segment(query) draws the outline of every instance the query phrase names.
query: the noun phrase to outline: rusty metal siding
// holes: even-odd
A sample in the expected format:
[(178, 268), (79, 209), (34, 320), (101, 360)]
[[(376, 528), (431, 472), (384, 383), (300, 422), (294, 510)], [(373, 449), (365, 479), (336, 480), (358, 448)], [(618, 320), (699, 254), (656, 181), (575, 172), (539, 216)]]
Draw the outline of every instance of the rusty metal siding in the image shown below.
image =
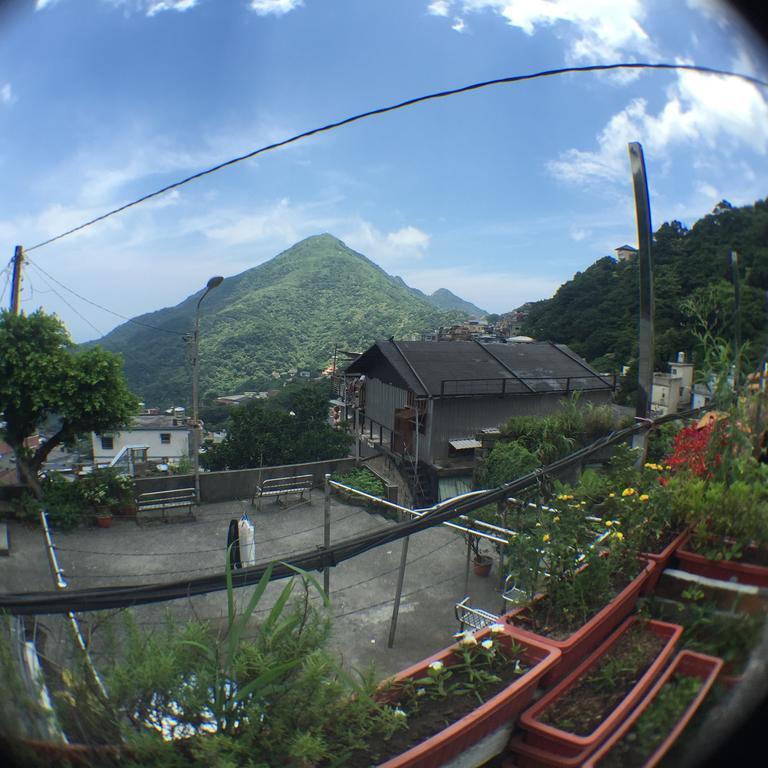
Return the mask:
[[(420, 450), (421, 458), (432, 463), (447, 456), (449, 452), (448, 440), (474, 435), (483, 428), (499, 427), (513, 416), (530, 415), (547, 415), (557, 410), (565, 399), (564, 395), (536, 395), (532, 395), (491, 398), (446, 398), (433, 401), (433, 417), (431, 421), (431, 440), (428, 453), (424, 450)], [(589, 403), (599, 404), (611, 402), (611, 391), (590, 393), (581, 397), (580, 404), (585, 405)]]

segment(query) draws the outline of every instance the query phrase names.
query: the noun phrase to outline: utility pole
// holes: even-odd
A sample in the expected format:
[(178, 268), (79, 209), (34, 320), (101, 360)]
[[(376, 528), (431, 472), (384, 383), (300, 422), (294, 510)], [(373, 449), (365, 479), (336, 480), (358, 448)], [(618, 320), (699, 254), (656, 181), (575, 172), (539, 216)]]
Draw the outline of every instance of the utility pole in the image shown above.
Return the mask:
[(19, 303), (21, 280), (22, 265), (24, 257), (24, 253), (23, 246), (17, 245), (14, 252), (13, 265), (11, 299), (11, 313), (15, 315), (19, 315)]

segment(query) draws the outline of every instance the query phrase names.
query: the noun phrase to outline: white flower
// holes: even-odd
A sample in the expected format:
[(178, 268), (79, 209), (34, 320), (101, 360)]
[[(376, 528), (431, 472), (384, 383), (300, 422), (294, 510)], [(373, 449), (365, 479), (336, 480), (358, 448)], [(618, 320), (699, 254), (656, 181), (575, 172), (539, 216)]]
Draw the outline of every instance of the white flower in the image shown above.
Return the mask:
[(417, 696), (422, 696), (426, 694), (426, 689), (424, 688), (418, 688), (416, 691)]
[(406, 712), (398, 707), (397, 707), (393, 709), (393, 714), (397, 717), (405, 719), (407, 716)]
[(489, 639), (485, 639), (481, 644), (482, 647), (486, 650), (491, 650), (493, 647), (493, 640)]
[(459, 647), (469, 647), (477, 645), (477, 641), (472, 632), (468, 631), (462, 633), (458, 642)]
[(494, 635), (500, 634), (504, 632), (504, 625), (500, 623), (494, 623), (489, 626), (490, 633)]
[(437, 660), (429, 663), (429, 669), (438, 672), (442, 671), (444, 669), (444, 665), (442, 661)]

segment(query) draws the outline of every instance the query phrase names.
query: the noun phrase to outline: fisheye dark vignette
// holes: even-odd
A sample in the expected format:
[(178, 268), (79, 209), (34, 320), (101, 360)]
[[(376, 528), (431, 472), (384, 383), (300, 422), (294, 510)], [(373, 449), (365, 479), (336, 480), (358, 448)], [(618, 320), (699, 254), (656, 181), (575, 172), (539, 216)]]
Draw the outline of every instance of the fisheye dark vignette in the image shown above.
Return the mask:
[[(46, 762), (298, 765), (606, 764), (632, 742), (631, 760), (700, 763), (740, 749), (731, 728), (747, 727), (763, 688), (755, 676), (765, 615), (760, 568), (765, 537), (765, 148), (768, 110), (762, 86), (695, 72), (572, 74), (448, 98), (312, 137), (178, 188), (175, 183), (221, 161), (410, 96), (507, 75), (645, 61), (697, 65), (765, 80), (765, 52), (721, 5), (697, 0), (671, 11), (654, 3), (552, 2), (545, 10), (505, 0), (450, 0), (360, 8), (340, 0), (331, 11), (310, 0), (253, 0), (229, 10), (202, 0), (95, 0), (85, 15), (66, 0), (43, 0), (18, 10), (0, 66), (0, 115), (13, 140), (0, 162), (18, 181), (5, 191), (0, 231), (8, 237), (0, 331), (2, 447), (0, 605), (9, 611), (2, 639), (3, 669), (14, 688), (2, 741), (24, 762), (45, 755)], [(56, 68), (22, 68), (26, 34), (32, 30)], [(567, 714), (568, 679), (579, 676), (582, 724)], [(56, 38), (76, 16), (83, 46)]]

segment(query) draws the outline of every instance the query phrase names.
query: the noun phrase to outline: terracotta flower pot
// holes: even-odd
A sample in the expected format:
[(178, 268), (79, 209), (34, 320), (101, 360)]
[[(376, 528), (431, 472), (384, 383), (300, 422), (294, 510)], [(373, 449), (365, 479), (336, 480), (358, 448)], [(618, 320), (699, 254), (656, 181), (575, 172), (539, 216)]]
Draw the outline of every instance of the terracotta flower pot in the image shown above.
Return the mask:
[(621, 726), (585, 764), (585, 768), (596, 768), (601, 762), (621, 741), (651, 704), (673, 675), (677, 673), (701, 678), (702, 682), (701, 688), (675, 723), (668, 723), (669, 729), (664, 739), (643, 763), (643, 768), (653, 768), (663, 759), (693, 717), (710, 690), (723, 666), (723, 660), (718, 658), (690, 651), (682, 651), (665, 671), (644, 699)]
[(485, 555), (478, 555), (473, 562), (473, 569), (475, 574), (481, 577), (488, 577), (490, 574), (492, 566), (492, 557)]
[[(585, 656), (595, 650), (603, 641), (629, 614), (635, 607), (644, 583), (655, 567), (653, 563), (647, 563), (636, 577), (604, 607), (575, 632), (564, 640), (556, 640), (523, 628), (521, 624), (528, 609), (524, 607), (517, 608), (504, 616), (503, 621), (514, 626), (520, 636), (541, 642), (559, 649), (561, 653), (559, 664), (549, 671), (542, 682), (547, 687), (551, 686), (576, 667)], [(542, 594), (535, 599), (546, 599), (546, 595)]]
[[(529, 706), (541, 678), (559, 658), (559, 651), (536, 641), (520, 637), (514, 629), (506, 626), (500, 640), (507, 645), (514, 641), (524, 646), (522, 661), (531, 668), (503, 690), (457, 721), (399, 755), (380, 764), (379, 768), (435, 768), (448, 765), (458, 758), (456, 765), (480, 765), (504, 751), (519, 713)], [(408, 679), (424, 677), (431, 662), (441, 661), (449, 668), (455, 657), (454, 645), (401, 672), (394, 679), (394, 683)], [(476, 635), (479, 641), (491, 636), (490, 630), (486, 629)], [(467, 758), (471, 753), (471, 762), (461, 762)]]
[(96, 525), (102, 528), (108, 528), (112, 526), (113, 519), (111, 513), (97, 513), (95, 517)]
[[(514, 748), (520, 756), (518, 761), (520, 768), (540, 768), (545, 765), (560, 768), (570, 765), (579, 765), (603, 743), (619, 726), (627, 715), (641, 700), (673, 653), (675, 646), (683, 631), (682, 626), (652, 620), (647, 623), (647, 630), (663, 639), (664, 644), (660, 652), (632, 688), (606, 718), (589, 734), (579, 735), (544, 722), (540, 717), (551, 706), (570, 691), (602, 658), (639, 619), (635, 616), (627, 619), (618, 630), (563, 680), (522, 715), (519, 724), (525, 733), (523, 744), (516, 740)], [(530, 747), (537, 751), (534, 755), (524, 747)]]
[[(743, 584), (748, 584), (760, 587), (768, 587), (768, 567), (731, 560), (725, 560), (715, 561), (694, 552), (686, 547), (690, 539), (690, 533), (684, 540), (677, 551), (677, 557), (680, 566), (683, 570), (710, 578), (728, 581), (733, 581)], [(755, 552), (761, 551), (756, 547), (750, 547), (750, 551)]]
[(681, 532), (659, 553), (643, 552), (639, 555), (643, 559), (655, 565), (642, 589), (641, 594), (646, 595), (652, 594), (664, 570), (668, 567), (669, 563), (677, 550), (687, 538), (689, 534), (689, 528)]

